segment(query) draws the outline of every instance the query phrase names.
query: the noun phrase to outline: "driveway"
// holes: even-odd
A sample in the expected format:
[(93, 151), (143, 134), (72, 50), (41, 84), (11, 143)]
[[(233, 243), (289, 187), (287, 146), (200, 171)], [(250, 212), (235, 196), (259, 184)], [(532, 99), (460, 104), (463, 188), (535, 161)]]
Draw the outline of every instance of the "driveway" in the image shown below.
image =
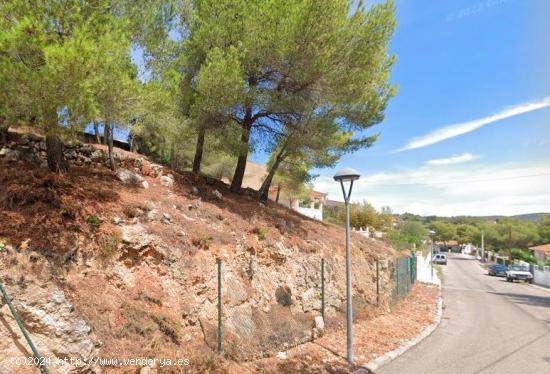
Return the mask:
[(444, 269), (444, 280), (443, 284), (444, 308), (441, 324), (432, 335), (389, 364), (376, 371), (379, 374), (401, 374), (458, 373), (462, 374), (477, 373), (530, 373), (537, 374), (550, 373), (550, 291), (533, 287), (523, 283), (507, 283), (504, 278), (490, 277), (479, 265), (477, 261), (464, 256), (451, 254), (447, 265)]

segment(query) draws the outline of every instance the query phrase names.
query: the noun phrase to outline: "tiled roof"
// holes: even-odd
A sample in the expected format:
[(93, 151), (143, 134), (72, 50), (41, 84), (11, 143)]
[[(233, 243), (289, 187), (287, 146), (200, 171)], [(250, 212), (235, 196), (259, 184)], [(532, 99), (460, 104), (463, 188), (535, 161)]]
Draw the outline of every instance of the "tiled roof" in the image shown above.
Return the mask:
[(542, 252), (546, 252), (550, 253), (550, 244), (545, 244), (543, 245), (542, 245), (531, 247), (529, 249), (538, 251)]

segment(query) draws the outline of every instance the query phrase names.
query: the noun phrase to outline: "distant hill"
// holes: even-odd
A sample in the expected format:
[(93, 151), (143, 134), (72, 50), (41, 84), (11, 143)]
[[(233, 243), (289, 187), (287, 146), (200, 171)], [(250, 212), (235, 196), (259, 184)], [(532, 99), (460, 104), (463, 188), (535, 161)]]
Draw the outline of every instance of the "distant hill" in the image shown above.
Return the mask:
[(507, 218), (515, 219), (525, 221), (538, 222), (542, 220), (545, 216), (549, 216), (550, 213), (541, 213), (530, 213), (517, 215), (507, 216), (503, 215), (481, 216), (454, 216), (450, 217), (440, 216), (421, 216), (409, 213), (404, 213), (398, 216), (405, 220), (418, 220), (424, 222), (430, 222), (434, 220), (439, 219), (449, 221), (474, 221), (495, 220)]

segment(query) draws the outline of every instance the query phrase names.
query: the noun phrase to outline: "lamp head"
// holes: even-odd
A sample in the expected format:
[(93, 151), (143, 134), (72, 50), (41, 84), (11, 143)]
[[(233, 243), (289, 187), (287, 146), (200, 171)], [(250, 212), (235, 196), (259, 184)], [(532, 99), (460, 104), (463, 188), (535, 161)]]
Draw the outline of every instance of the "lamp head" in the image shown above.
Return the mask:
[(337, 173), (333, 177), (335, 181), (345, 182), (349, 181), (353, 181), (359, 179), (360, 175), (357, 171), (351, 168), (344, 168), (337, 171)]

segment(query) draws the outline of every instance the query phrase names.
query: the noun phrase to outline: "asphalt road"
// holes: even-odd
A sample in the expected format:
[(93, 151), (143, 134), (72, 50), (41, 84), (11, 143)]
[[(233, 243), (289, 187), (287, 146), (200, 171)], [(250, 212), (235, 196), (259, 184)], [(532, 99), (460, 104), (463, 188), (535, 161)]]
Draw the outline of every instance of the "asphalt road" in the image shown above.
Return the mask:
[(403, 374), (458, 373), (462, 374), (479, 373), (496, 373), (500, 374), (513, 373), (546, 374), (550, 373), (550, 291), (533, 287), (523, 283), (507, 283), (504, 278), (488, 277), (476, 260), (466, 258), (461, 255), (450, 255), (448, 264), (444, 269), (443, 295), (444, 299), (444, 309), (441, 323), (433, 334), (392, 362), (376, 371), (377, 374)]

